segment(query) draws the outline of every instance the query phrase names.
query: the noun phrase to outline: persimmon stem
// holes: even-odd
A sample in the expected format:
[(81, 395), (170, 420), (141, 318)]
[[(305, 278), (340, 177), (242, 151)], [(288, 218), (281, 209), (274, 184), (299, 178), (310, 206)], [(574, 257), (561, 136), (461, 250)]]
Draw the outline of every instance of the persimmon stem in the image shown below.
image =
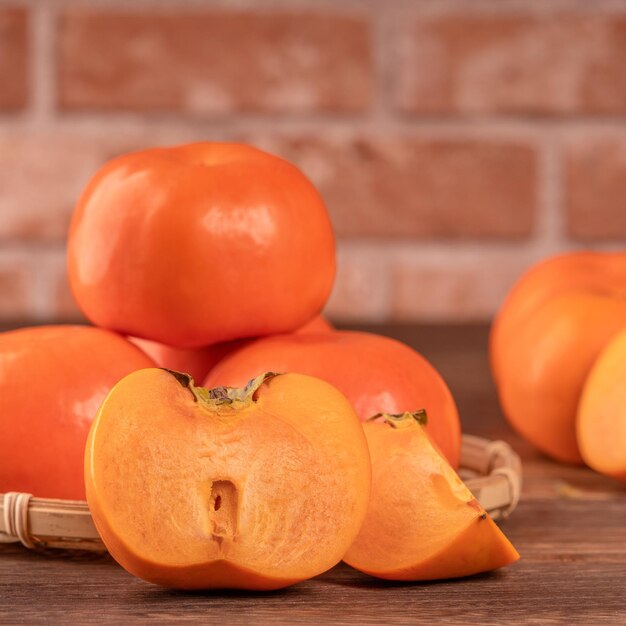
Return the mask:
[(279, 374), (272, 372), (266, 372), (252, 379), (242, 388), (222, 386), (211, 389), (195, 385), (193, 379), (190, 375), (165, 368), (160, 368), (169, 373), (185, 388), (189, 389), (195, 401), (207, 408), (213, 410), (219, 407), (229, 405), (241, 407), (255, 401), (254, 394), (263, 384)]
[(414, 424), (416, 422), (423, 426), (426, 426), (428, 419), (426, 409), (420, 409), (413, 412), (405, 412), (397, 414), (385, 413), (378, 413), (367, 419), (367, 421), (373, 421), (382, 418), (384, 422), (395, 428), (400, 428)]

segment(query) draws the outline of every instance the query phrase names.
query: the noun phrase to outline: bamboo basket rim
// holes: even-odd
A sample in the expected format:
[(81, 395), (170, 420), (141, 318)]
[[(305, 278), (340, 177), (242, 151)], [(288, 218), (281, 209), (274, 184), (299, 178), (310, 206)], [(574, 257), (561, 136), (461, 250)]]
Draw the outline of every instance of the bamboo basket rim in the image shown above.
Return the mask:
[[(30, 494), (17, 492), (0, 493), (0, 543), (20, 543), (31, 549), (58, 548), (68, 550), (88, 550), (98, 552), (106, 552), (92, 519), (87, 502), (34, 497)], [(470, 435), (463, 435), (460, 466), (458, 473), (485, 510), (496, 520), (508, 517), (516, 508), (520, 498), (522, 478), (521, 460), (509, 444), (500, 440), (494, 441)]]

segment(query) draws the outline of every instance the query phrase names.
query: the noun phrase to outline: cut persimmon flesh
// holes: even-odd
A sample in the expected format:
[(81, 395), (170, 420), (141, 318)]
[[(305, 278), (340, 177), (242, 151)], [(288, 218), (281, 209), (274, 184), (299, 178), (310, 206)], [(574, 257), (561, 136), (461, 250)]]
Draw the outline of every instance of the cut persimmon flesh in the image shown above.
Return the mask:
[(586, 380), (578, 407), (577, 420), (577, 440), (584, 460), (594, 470), (622, 481), (626, 483), (626, 330), (623, 330), (609, 342), (595, 362)]
[(372, 492), (366, 517), (360, 532), (344, 559), (352, 567), (376, 577), (397, 580), (429, 580), (461, 577), (495, 569), (513, 562), (520, 557), (515, 549), (430, 441), (420, 422), (424, 420), (424, 413), (381, 416), (384, 421), (368, 421), (364, 426), (372, 460)]
[(195, 387), (190, 376), (159, 369), (144, 369), (126, 377), (112, 389), (95, 419), (86, 448), (86, 478), (87, 498), (94, 521), (110, 553), (127, 571), (146, 580), (173, 588), (218, 588), (275, 589), (318, 575), (338, 563), (357, 535), (365, 515), (370, 489), (370, 464), (367, 446), (360, 422), (346, 398), (331, 385), (315, 378), (297, 374), (259, 376), (244, 389)]

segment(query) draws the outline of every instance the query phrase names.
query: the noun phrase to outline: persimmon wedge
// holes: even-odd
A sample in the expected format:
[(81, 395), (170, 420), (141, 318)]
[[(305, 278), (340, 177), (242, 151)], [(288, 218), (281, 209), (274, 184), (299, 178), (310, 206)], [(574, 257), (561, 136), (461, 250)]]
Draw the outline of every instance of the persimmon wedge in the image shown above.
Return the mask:
[(298, 374), (261, 375), (242, 389), (196, 387), (187, 375), (149, 368), (126, 377), (112, 390), (96, 416), (86, 448), (85, 467), (87, 498), (94, 521), (110, 553), (127, 571), (148, 581), (174, 588), (235, 588), (265, 590), (283, 587), (322, 573), (340, 561), (358, 533), (366, 511), (370, 487), (370, 459), (362, 427), (348, 401), (334, 387), (318, 379)]
[(577, 421), (577, 439), (584, 460), (592, 468), (599, 472), (626, 482), (626, 328), (610, 341), (595, 362), (585, 383), (578, 408)]
[(395, 580), (429, 580), (461, 577), (492, 570), (513, 562), (520, 557), (516, 550), (470, 492), (447, 462), (434, 447), (422, 426), (423, 412), (383, 416), (383, 421), (370, 421), (363, 424), (372, 460), (372, 492), (367, 514), (359, 535), (343, 559), (352, 567), (376, 577)]

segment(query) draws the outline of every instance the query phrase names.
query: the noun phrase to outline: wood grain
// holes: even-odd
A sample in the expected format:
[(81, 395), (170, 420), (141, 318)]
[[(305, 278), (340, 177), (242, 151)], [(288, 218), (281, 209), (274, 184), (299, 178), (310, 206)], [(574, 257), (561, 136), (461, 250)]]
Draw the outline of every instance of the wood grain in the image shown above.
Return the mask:
[(216, 624), (410, 624), (440, 622), (451, 624), (626, 624), (626, 486), (582, 468), (559, 465), (540, 456), (510, 431), (499, 411), (486, 361), (487, 327), (392, 327), (373, 329), (404, 340), (421, 350), (443, 372), (458, 400), (465, 432), (510, 441), (525, 461), (523, 499), (514, 515), (501, 526), (522, 554), (520, 562), (502, 571), (461, 580), (424, 584), (396, 584), (373, 579), (341, 565), (319, 577), (283, 591), (267, 594), (234, 592), (184, 593), (164, 590), (131, 577), (106, 556), (60, 553), (37, 554), (15, 545), (0, 546), (0, 624), (74, 623), (79, 624), (169, 622)]

